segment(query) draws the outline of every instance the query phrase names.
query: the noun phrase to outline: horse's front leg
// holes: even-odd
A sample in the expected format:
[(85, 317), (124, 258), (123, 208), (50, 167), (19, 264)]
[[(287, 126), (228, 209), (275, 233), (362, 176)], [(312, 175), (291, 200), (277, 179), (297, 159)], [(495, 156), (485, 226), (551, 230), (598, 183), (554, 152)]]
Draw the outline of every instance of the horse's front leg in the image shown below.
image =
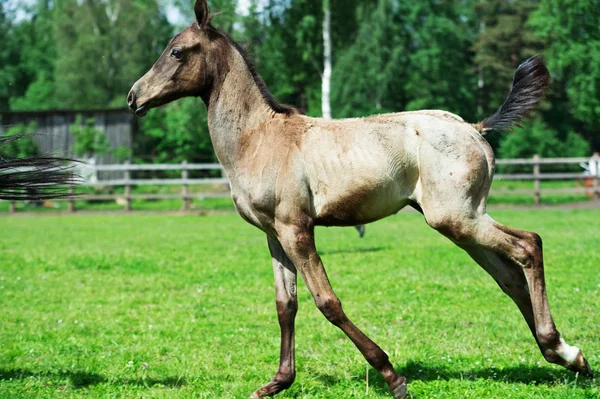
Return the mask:
[(257, 398), (261, 398), (274, 395), (289, 387), (293, 383), (295, 376), (294, 322), (298, 307), (297, 300), (297, 286), (296, 269), (284, 252), (279, 242), (275, 239), (269, 237), (268, 242), (272, 258), (272, 262), (274, 271), (276, 292), (276, 305), (281, 333), (280, 362), (279, 368), (274, 378), (266, 385), (254, 392), (253, 397)]
[(276, 229), (283, 248), (300, 273), (308, 288), (318, 308), (331, 323), (339, 328), (349, 337), (372, 367), (379, 371), (385, 379), (395, 399), (403, 399), (406, 395), (406, 379), (396, 373), (385, 352), (374, 342), (352, 323), (343, 310), (340, 301), (333, 291), (320, 258), (316, 250), (314, 239), (314, 227), (312, 219), (306, 215), (299, 215), (288, 223), (276, 222)]

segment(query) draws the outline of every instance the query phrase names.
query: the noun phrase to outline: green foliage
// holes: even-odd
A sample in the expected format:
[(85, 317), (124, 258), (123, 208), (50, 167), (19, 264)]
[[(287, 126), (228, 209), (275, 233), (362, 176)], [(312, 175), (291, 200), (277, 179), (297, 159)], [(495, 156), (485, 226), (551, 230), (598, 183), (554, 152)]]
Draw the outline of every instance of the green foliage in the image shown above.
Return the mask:
[(443, 109), (459, 114), (466, 120), (476, 120), (474, 95), (475, 77), (465, 66), (473, 63), (469, 50), (475, 38), (471, 22), (473, 1), (453, 1), (441, 2), (434, 0), (417, 2), (399, 11), (409, 18), (408, 25), (414, 27), (410, 35), (409, 48), (410, 48), (408, 76), (404, 86), (408, 101), (404, 109), (408, 110), (427, 109)]
[(475, 9), (474, 22), (477, 22), (478, 37), (472, 48), (475, 53), (472, 73), (478, 77), (482, 86), (478, 90), (477, 100), (479, 109), (477, 117), (481, 119), (493, 113), (502, 103), (508, 92), (508, 87), (507, 83), (511, 81), (515, 70), (522, 61), (541, 51), (544, 47), (544, 41), (534, 34), (533, 30), (527, 23), (531, 14), (538, 8), (539, 0), (516, 1), (508, 0), (475, 1)]
[(95, 118), (89, 118), (84, 121), (81, 115), (77, 115), (75, 122), (70, 127), (70, 131), (74, 136), (73, 152), (76, 156), (85, 157), (91, 157), (105, 154), (110, 148), (110, 144), (106, 138), (105, 133), (100, 129), (95, 127)]
[(119, 146), (112, 151), (112, 154), (118, 163), (121, 163), (132, 158), (132, 151), (133, 150), (128, 147), (124, 146)]
[(354, 42), (345, 50), (340, 52), (338, 60), (334, 65), (332, 83), (332, 100), (334, 116), (341, 117), (354, 117), (369, 114), (402, 109), (405, 104), (397, 104), (401, 98), (390, 95), (395, 83), (406, 81), (406, 73), (403, 66), (409, 63), (403, 50), (407, 42), (406, 34), (402, 32), (403, 26), (399, 21), (400, 15), (393, 12), (390, 2), (382, 1), (374, 11), (368, 14), (368, 22), (362, 25)]
[(581, 136), (574, 132), (568, 132), (564, 138), (560, 138), (557, 131), (553, 130), (545, 123), (539, 117), (525, 124), (522, 128), (517, 128), (514, 133), (508, 134), (502, 141), (498, 152), (499, 158), (530, 158), (537, 153), (541, 157), (581, 157), (589, 155), (589, 145)]
[[(278, 365), (279, 337), (271, 263), (264, 235), (235, 215), (194, 216), (146, 215), (80, 215), (2, 219), (3, 227), (9, 234), (0, 234), (0, 302), (3, 306), (0, 328), (0, 396), (13, 399), (48, 398), (245, 398), (273, 377)], [(403, 213), (368, 226), (364, 240), (349, 228), (316, 228), (317, 243), (332, 284), (351, 320), (387, 352), (396, 369), (409, 378), (409, 397), (435, 399), (593, 399), (600, 397), (600, 384), (545, 362), (515, 304), (500, 289), (495, 282), (460, 249), (428, 227), (419, 213)], [(569, 344), (579, 346), (595, 368), (600, 350), (597, 315), (600, 254), (597, 249), (599, 211), (531, 211), (495, 211), (492, 216), (500, 222), (539, 233), (544, 241), (545, 276), (552, 310), (561, 335)], [(319, 313), (304, 284), (299, 278), (296, 331), (297, 375), (294, 385), (276, 398), (328, 399), (351, 398), (391, 399), (385, 383), (367, 363), (349, 339)]]
[(141, 1), (119, 0), (112, 0), (105, 2), (65, 0), (56, 3), (54, 9), (57, 58), (55, 64), (56, 97), (60, 107), (82, 109), (124, 106), (126, 94), (131, 86), (152, 64), (161, 52), (171, 35), (172, 31), (156, 0)]
[(31, 13), (31, 19), (23, 21), (18, 25), (15, 38), (18, 42), (18, 67), (22, 76), (18, 89), (19, 94), (10, 98), (10, 110), (48, 110), (60, 107), (55, 95), (55, 86), (56, 38), (54, 34), (54, 17), (50, 2), (46, 0), (38, 0), (30, 6), (25, 8)]
[(600, 129), (600, 33), (597, 22), (600, 18), (600, 0), (542, 0), (539, 9), (532, 15), (531, 24), (537, 34), (545, 40), (548, 44), (546, 52), (548, 63), (556, 78), (555, 87), (558, 92), (556, 102), (563, 101), (567, 105), (562, 109), (568, 112), (562, 114), (563, 119), (575, 119), (570, 123), (581, 127), (585, 137), (592, 143), (595, 150), (600, 149), (600, 137), (597, 133)]
[(169, 163), (174, 162), (181, 162), (185, 160), (189, 162), (214, 162), (214, 157), (208, 129), (205, 108), (200, 99), (196, 98), (185, 98), (153, 111), (141, 121), (143, 130), (146, 134), (143, 141), (137, 141), (134, 154), (137, 160), (147, 162)]
[[(333, 115), (337, 117), (354, 117), (377, 113), (428, 108), (444, 109), (458, 114), (471, 123), (481, 120), (496, 110), (507, 94), (512, 76), (518, 64), (535, 53), (545, 54), (553, 79), (553, 89), (541, 107), (540, 119), (548, 127), (530, 128), (541, 135), (530, 143), (523, 133), (516, 136), (489, 135), (493, 148), (503, 147), (502, 154), (529, 154), (535, 141), (549, 153), (580, 153), (584, 148), (578, 132), (594, 151), (600, 148), (600, 32), (597, 27), (600, 11), (599, 0), (485, 0), (465, 0), (402, 2), (394, 0), (329, 0), (332, 15), (333, 69), (331, 98)], [(0, 2), (0, 110), (93, 109), (124, 106), (127, 92), (133, 83), (148, 70), (167, 44), (175, 29), (166, 19), (166, 0), (83, 0), (15, 0)], [(312, 116), (321, 115), (321, 77), (323, 66), (322, 22), (324, 0), (252, 0), (248, 15), (236, 14), (236, 0), (210, 0), (214, 24), (247, 46), (270, 90), (279, 101), (293, 105)], [(166, 108), (153, 111), (139, 124), (132, 155), (118, 151), (117, 158), (160, 161), (179, 160), (204, 161), (213, 159), (203, 108), (197, 100), (183, 100)], [(194, 20), (193, 0), (174, 0), (167, 3), (179, 7), (186, 26)]]
[(30, 158), (39, 155), (39, 148), (33, 137), (37, 129), (37, 124), (33, 121), (29, 125), (19, 124), (8, 128), (5, 133), (5, 136), (9, 137), (14, 136), (26, 136), (3, 143), (0, 147), (0, 156), (8, 158)]

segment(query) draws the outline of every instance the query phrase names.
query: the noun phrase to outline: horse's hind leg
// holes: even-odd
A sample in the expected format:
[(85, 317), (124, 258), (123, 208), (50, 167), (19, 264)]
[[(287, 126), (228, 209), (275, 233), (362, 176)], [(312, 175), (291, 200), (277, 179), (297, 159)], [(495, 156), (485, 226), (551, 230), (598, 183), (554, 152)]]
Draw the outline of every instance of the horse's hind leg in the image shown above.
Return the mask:
[(440, 219), (430, 224), (464, 249), (497, 281), (500, 286), (515, 302), (523, 314), (544, 356), (548, 361), (562, 365), (570, 370), (591, 376), (592, 372), (588, 363), (578, 348), (568, 345), (561, 337), (555, 326), (549, 308), (545, 285), (541, 238), (537, 234), (510, 228), (494, 221), (487, 215), (478, 215), (464, 223), (459, 218), (448, 223), (449, 219)]
[(268, 243), (271, 254), (275, 278), (276, 298), (276, 305), (281, 334), (280, 355), (280, 364), (277, 372), (274, 378), (266, 385), (254, 392), (253, 397), (257, 398), (261, 398), (274, 395), (291, 386), (295, 378), (294, 323), (298, 307), (297, 299), (296, 274), (296, 269), (284, 252), (279, 242), (272, 238), (268, 238)]
[[(513, 261), (502, 257), (498, 254), (477, 246), (466, 246), (462, 248), (480, 265), (491, 275), (505, 293), (513, 300), (520, 310), (524, 317), (543, 355), (547, 361), (558, 364), (571, 369), (571, 365), (558, 355), (554, 349), (549, 349), (543, 346), (537, 336), (535, 320), (529, 287), (524, 273), (521, 267)], [(588, 373), (592, 372), (588, 369)]]

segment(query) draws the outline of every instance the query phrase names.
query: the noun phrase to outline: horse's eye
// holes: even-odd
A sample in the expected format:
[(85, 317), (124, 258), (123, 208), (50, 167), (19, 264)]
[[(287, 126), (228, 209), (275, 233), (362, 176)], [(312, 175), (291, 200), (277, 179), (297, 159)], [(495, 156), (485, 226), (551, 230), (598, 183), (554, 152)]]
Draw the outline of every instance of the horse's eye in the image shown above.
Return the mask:
[(171, 53), (171, 57), (173, 57), (179, 60), (182, 59), (183, 55), (183, 53), (182, 51), (177, 49), (173, 49)]

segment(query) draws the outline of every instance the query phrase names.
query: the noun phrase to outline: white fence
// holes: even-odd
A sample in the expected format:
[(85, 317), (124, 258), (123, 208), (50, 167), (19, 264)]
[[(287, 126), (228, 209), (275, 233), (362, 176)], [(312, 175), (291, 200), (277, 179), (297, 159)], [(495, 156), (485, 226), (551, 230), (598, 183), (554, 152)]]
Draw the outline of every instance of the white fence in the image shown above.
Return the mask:
[[(535, 204), (537, 205), (541, 204), (542, 194), (585, 194), (597, 200), (600, 196), (600, 157), (597, 152), (590, 158), (541, 158), (536, 155), (530, 159), (497, 159), (496, 165), (510, 165), (529, 166), (533, 169), (531, 173), (504, 174), (496, 174), (494, 180), (508, 180), (533, 181), (533, 188), (522, 190), (496, 190), (492, 189), (491, 195), (503, 194), (520, 194), (533, 195)], [(556, 173), (542, 173), (541, 170), (542, 165), (548, 166), (565, 165), (572, 165), (574, 164), (579, 166), (580, 172)], [(581, 184), (568, 188), (541, 189), (541, 181), (560, 181), (563, 180), (573, 180)]]
[[(183, 203), (182, 209), (186, 211), (190, 209), (191, 201), (196, 199), (229, 197), (228, 186), (228, 181), (220, 164), (190, 164), (185, 162), (178, 164), (145, 164), (141, 165), (131, 164), (86, 166), (80, 171), (87, 178), (81, 185), (97, 187), (124, 187), (124, 194), (86, 195), (77, 195), (69, 199), (69, 211), (75, 211), (75, 200), (116, 201), (123, 203), (124, 209), (128, 211), (132, 209), (131, 204), (132, 199), (146, 199), (150, 200), (171, 199), (181, 199)], [(490, 195), (509, 195), (513, 194), (532, 195), (536, 204), (540, 204), (543, 194), (585, 194), (597, 200), (600, 196), (600, 158), (597, 153), (591, 158), (550, 158), (542, 159), (536, 156), (530, 159), (497, 159), (497, 165), (513, 165), (531, 167), (531, 173), (496, 174), (495, 180), (510, 180), (529, 181), (533, 183), (532, 189), (493, 189)], [(152, 185), (157, 186), (172, 185), (181, 186), (180, 193), (164, 194), (132, 194), (132, 186)], [(180, 177), (174, 178), (132, 178), (132, 172), (164, 172), (166, 171), (180, 171)], [(578, 166), (579, 172), (557, 173), (542, 173), (542, 166), (555, 166), (558, 165), (587, 165), (588, 171)], [(580, 183), (567, 188), (541, 189), (541, 181), (566, 180)], [(123, 173), (123, 178), (110, 180), (97, 180), (94, 176), (103, 171), (118, 172)], [(190, 178), (190, 171), (211, 171), (220, 177)], [(189, 188), (193, 185), (207, 185), (207, 191), (192, 193)], [(11, 203), (11, 211), (15, 211), (14, 203)], [(221, 188), (216, 191), (215, 187)]]

